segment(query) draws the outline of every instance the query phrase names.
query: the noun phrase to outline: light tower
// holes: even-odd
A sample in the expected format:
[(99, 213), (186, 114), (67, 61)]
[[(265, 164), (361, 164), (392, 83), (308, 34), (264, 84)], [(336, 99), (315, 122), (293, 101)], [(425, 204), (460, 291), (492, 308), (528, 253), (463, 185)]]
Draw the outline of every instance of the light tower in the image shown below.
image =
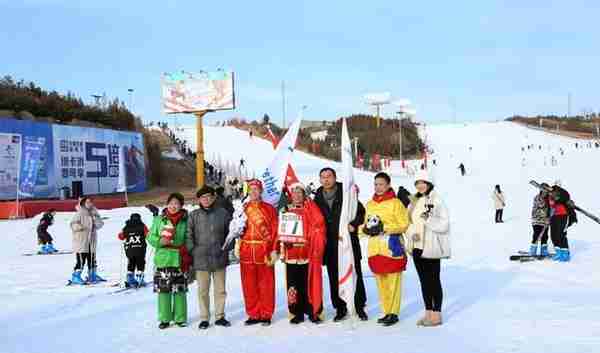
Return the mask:
[(376, 125), (378, 129), (380, 127), (381, 107), (385, 105), (390, 103), (391, 96), (390, 92), (384, 92), (380, 93), (375, 93), (365, 94), (364, 98), (367, 104), (376, 107)]

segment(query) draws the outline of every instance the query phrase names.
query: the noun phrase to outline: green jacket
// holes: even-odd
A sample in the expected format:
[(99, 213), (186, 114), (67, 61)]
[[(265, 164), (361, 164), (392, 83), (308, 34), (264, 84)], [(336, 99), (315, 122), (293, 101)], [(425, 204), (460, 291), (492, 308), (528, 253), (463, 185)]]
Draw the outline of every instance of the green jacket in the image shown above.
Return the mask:
[(154, 263), (157, 268), (174, 267), (180, 268), (181, 264), (181, 259), (178, 247), (179, 247), (185, 244), (187, 229), (188, 216), (187, 211), (183, 217), (176, 226), (176, 230), (172, 245), (168, 247), (166, 247), (160, 244), (160, 235), (163, 229), (171, 221), (164, 215), (154, 217), (150, 232), (147, 239), (148, 243), (155, 248)]

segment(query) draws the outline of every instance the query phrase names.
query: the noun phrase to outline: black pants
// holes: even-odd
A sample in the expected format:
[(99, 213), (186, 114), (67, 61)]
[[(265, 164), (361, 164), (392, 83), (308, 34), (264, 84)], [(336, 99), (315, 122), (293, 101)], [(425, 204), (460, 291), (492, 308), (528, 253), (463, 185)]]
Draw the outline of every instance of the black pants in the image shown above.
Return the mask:
[(552, 242), (555, 247), (563, 249), (567, 249), (569, 248), (568, 244), (566, 228), (567, 228), (568, 216), (555, 216), (551, 217), (550, 223), (551, 229), (550, 233)]
[(53, 242), (53, 238), (51, 236), (48, 232), (41, 232), (39, 233), (38, 234), (38, 243), (42, 245), (50, 244)]
[(74, 268), (74, 270), (83, 270), (87, 262), (88, 271), (89, 270), (96, 269), (97, 266), (96, 261), (96, 254), (95, 252), (91, 252), (91, 248), (90, 251), (86, 253), (76, 253), (76, 264)]
[(443, 297), (443, 292), (440, 277), (440, 259), (427, 259), (421, 257), (422, 253), (422, 249), (413, 249), (413, 259), (420, 281), (422, 292), (422, 294), (426, 310), (441, 312)]
[(546, 245), (548, 241), (548, 226), (540, 225), (533, 225), (533, 227), (532, 244), (536, 244), (539, 239), (541, 234), (541, 243), (542, 245)]
[[(339, 285), (338, 281), (339, 273), (337, 260), (337, 256), (334, 256), (335, 260), (331, 260), (326, 264), (329, 280), (330, 294), (332, 305), (336, 310), (344, 310), (347, 306), (344, 300), (339, 297)], [(356, 289), (354, 299), (355, 310), (365, 309), (366, 301), (366, 292), (363, 277), (360, 259), (355, 256), (354, 260), (356, 272)]]
[(127, 271), (130, 272), (134, 272), (137, 268), (137, 271), (142, 272), (146, 271), (145, 270), (145, 256), (142, 254), (138, 254), (134, 255), (127, 255), (128, 260)]
[(304, 317), (304, 314), (310, 315), (311, 309), (308, 299), (308, 264), (286, 264), (287, 295), (289, 312), (295, 316), (300, 317)]
[(496, 211), (495, 218), (495, 222), (498, 223), (503, 222), (502, 218), (503, 216), (503, 209), (497, 209)]

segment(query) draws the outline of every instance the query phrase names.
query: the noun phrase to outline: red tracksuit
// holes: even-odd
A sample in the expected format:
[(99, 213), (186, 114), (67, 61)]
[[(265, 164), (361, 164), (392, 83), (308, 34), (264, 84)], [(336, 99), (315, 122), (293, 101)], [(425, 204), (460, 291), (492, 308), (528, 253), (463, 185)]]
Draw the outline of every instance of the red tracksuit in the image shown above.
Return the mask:
[(263, 320), (270, 320), (274, 312), (275, 306), (275, 280), (274, 267), (267, 264), (270, 253), (275, 250), (278, 226), (278, 215), (274, 207), (262, 201), (251, 201), (246, 206), (245, 212), (247, 217), (247, 223), (244, 233), (241, 238), (240, 251), (240, 265), (242, 285), (247, 315), (250, 319)]

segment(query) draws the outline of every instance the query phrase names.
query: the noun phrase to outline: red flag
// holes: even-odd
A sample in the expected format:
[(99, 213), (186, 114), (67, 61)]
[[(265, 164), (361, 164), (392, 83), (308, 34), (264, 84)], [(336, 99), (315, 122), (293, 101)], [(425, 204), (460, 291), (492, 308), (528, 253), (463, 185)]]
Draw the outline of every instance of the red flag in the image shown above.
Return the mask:
[[(294, 170), (290, 164), (288, 164), (284, 186), (284, 192), (290, 196), (289, 188), (295, 183), (300, 182)], [(274, 135), (269, 126), (267, 126), (267, 136), (271, 141), (275, 150), (280, 140)]]

